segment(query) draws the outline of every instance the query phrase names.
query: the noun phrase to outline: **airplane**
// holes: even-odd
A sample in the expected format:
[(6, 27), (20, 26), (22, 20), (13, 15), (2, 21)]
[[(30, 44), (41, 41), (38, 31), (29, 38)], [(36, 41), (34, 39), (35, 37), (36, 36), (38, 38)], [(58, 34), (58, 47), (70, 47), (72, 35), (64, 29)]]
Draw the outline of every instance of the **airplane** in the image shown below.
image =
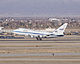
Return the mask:
[(60, 37), (64, 36), (64, 32), (68, 24), (69, 23), (64, 23), (64, 24), (57, 29), (56, 29), (52, 32), (41, 31), (29, 29), (24, 28), (20, 28), (12, 31), (12, 33), (20, 35), (25, 35), (25, 37), (28, 36), (32, 38), (35, 38), (40, 41), (43, 39), (41, 38), (53, 38)]

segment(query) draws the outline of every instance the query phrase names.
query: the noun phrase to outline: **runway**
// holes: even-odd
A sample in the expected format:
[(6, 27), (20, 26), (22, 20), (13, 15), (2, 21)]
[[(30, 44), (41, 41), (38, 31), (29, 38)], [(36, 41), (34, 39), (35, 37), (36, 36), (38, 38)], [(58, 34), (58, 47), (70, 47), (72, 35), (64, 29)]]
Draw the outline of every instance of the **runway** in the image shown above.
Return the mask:
[(26, 63), (31, 64), (54, 64), (52, 63), (59, 64), (65, 64), (63, 63), (68, 64), (80, 64), (80, 36), (74, 36), (70, 35), (72, 36), (66, 36), (61, 38), (45, 39), (41, 40), (43, 41), (38, 41), (35, 39), (30, 38), (26, 39), (0, 39), (0, 63), (3, 64), (15, 64), (13, 63), (18, 64), (28, 64)]
[(21, 61), (19, 62), (24, 61), (46, 61), (44, 62), (48, 61), (46, 62), (51, 61), (68, 61), (69, 63), (69, 61), (73, 62), (71, 61), (76, 62), (74, 61), (80, 62), (80, 59), (32, 59), (20, 58), (12, 58), (8, 59), (0, 59), (0, 61)]

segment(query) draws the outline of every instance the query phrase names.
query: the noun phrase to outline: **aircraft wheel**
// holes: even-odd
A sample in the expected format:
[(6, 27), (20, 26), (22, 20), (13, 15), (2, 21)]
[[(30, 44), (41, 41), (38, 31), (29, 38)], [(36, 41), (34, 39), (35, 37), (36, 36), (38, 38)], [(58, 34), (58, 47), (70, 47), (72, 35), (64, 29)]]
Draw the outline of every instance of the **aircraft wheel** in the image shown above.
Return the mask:
[(42, 40), (42, 38), (38, 37), (35, 38), (40, 41)]

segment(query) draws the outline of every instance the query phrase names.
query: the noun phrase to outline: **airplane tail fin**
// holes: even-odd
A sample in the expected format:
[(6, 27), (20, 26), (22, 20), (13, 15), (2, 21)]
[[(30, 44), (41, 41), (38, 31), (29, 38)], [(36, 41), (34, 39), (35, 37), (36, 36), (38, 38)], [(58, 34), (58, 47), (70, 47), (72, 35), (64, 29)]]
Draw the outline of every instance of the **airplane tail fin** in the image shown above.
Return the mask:
[(68, 24), (69, 23), (64, 23), (64, 24), (53, 32), (54, 34), (59, 35), (64, 35), (64, 32)]

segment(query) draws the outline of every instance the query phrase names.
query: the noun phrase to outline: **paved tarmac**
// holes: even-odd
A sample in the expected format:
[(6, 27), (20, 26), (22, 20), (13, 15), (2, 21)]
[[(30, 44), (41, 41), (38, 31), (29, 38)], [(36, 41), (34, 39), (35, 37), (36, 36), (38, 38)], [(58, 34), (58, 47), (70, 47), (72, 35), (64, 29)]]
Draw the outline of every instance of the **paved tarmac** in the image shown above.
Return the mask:
[(61, 38), (47, 39), (43, 39), (43, 41), (38, 41), (35, 39), (29, 39), (31, 38), (25, 39), (0, 39), (0, 64), (54, 64), (52, 63), (57, 64), (80, 64), (80, 36), (66, 36)]

